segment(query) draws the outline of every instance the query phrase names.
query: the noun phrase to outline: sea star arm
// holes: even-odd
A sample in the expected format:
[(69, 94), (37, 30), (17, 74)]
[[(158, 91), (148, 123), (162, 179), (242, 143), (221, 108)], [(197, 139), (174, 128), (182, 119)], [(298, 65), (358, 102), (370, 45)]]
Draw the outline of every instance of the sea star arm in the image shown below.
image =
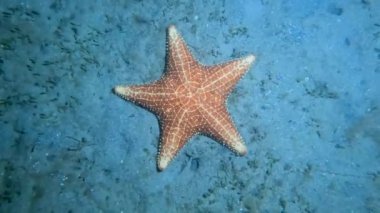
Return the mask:
[(167, 34), (167, 47), (166, 70), (166, 75), (174, 76), (179, 79), (179, 81), (183, 83), (187, 82), (192, 81), (194, 77), (194, 73), (191, 72), (191, 70), (197, 69), (199, 65), (193, 57), (191, 53), (183, 39), (180, 34), (173, 25), (169, 26)]
[(161, 133), (159, 149), (158, 153), (157, 166), (160, 171), (164, 170), (172, 159), (174, 158), (179, 151), (195, 132), (195, 130), (188, 121), (187, 115), (188, 113), (187, 109), (182, 108), (177, 112), (169, 115), (165, 115), (160, 119)]
[(213, 106), (204, 104), (200, 106), (200, 110), (204, 120), (204, 124), (202, 133), (211, 137), (222, 143), (222, 144), (226, 146), (234, 152), (240, 155), (244, 155), (247, 153), (247, 149), (244, 143), (228, 113), (224, 105), (220, 104), (221, 105)]
[(140, 105), (145, 108), (154, 112), (160, 113), (157, 106), (163, 102), (170, 102), (173, 98), (171, 89), (162, 85), (159, 81), (151, 84), (135, 86), (117, 86), (114, 88), (114, 92), (121, 97), (125, 99)]
[(204, 81), (202, 86), (203, 90), (208, 91), (216, 91), (220, 94), (228, 95), (241, 77), (247, 72), (251, 64), (254, 62), (255, 58), (253, 55), (249, 55), (249, 56), (218, 65), (206, 68), (211, 74), (207, 76), (206, 80)]

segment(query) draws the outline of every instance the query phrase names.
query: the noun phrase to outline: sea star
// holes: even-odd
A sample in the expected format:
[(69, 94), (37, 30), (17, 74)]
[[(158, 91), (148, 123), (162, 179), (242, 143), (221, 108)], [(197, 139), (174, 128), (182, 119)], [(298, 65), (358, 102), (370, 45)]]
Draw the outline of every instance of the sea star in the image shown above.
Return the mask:
[(164, 170), (170, 162), (193, 135), (200, 133), (211, 137), (218, 141), (239, 155), (246, 155), (247, 149), (242, 139), (228, 114), (226, 107), (226, 101), (228, 96), (241, 77), (246, 73), (255, 59), (254, 55), (249, 55), (243, 58), (212, 66), (206, 66), (201, 64), (193, 57), (186, 44), (179, 33), (172, 24), (167, 31), (167, 51), (165, 71), (161, 79), (149, 84), (128, 86), (116, 86), (113, 91), (121, 97), (145, 108), (156, 114), (159, 120), (161, 129), (161, 134), (158, 154), (157, 159), (157, 166), (159, 171)]

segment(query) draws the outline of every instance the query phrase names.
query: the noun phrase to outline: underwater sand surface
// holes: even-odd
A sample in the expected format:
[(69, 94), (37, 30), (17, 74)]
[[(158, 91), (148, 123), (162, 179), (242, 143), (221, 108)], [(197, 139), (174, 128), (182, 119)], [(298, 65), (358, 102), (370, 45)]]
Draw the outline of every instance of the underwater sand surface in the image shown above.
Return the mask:
[[(310, 0), (278, 1), (263, 0), (237, 1), (136, 0), (124, 1), (44, 1), (32, 0), (24, 1), (2, 0), (0, 7), (0, 212), (155, 212), (159, 209), (166, 212), (330, 212), (380, 212), (380, 12), (380, 1), (370, 0)], [(195, 56), (202, 63), (211, 65), (253, 53), (257, 60), (229, 97), (227, 107), (248, 148), (248, 155), (239, 158), (215, 141), (203, 136), (194, 136), (164, 172), (156, 172), (156, 159), (159, 136), (158, 119), (149, 112), (114, 95), (111, 90), (117, 84), (141, 84), (160, 79), (164, 70), (166, 29), (169, 24), (175, 24)]]

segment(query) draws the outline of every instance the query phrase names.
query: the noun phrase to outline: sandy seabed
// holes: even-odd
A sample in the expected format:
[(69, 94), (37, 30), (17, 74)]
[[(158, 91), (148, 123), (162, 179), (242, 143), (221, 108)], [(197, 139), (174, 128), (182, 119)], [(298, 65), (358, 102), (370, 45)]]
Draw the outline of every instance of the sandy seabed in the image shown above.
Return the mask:
[[(144, 0), (114, 1), (45, 1), (35, 0), (23, 1), (1, 0), (0, 8), (0, 212), (157, 212), (157, 209), (169, 212), (380, 212), (380, 35), (380, 0), (312, 0), (274, 1), (270, 0), (204, 1), (169, 0), (165, 1)], [(238, 157), (211, 139), (203, 136), (194, 136), (164, 172), (158, 173), (156, 169), (156, 159), (159, 136), (159, 127), (156, 117), (147, 111), (123, 100), (112, 94), (111, 89), (118, 84), (140, 84), (159, 79), (163, 73), (165, 62), (165, 30), (169, 24), (175, 24), (200, 62), (211, 65), (252, 53), (258, 58), (255, 64), (239, 83), (228, 99), (228, 109), (249, 150), (248, 156)]]

